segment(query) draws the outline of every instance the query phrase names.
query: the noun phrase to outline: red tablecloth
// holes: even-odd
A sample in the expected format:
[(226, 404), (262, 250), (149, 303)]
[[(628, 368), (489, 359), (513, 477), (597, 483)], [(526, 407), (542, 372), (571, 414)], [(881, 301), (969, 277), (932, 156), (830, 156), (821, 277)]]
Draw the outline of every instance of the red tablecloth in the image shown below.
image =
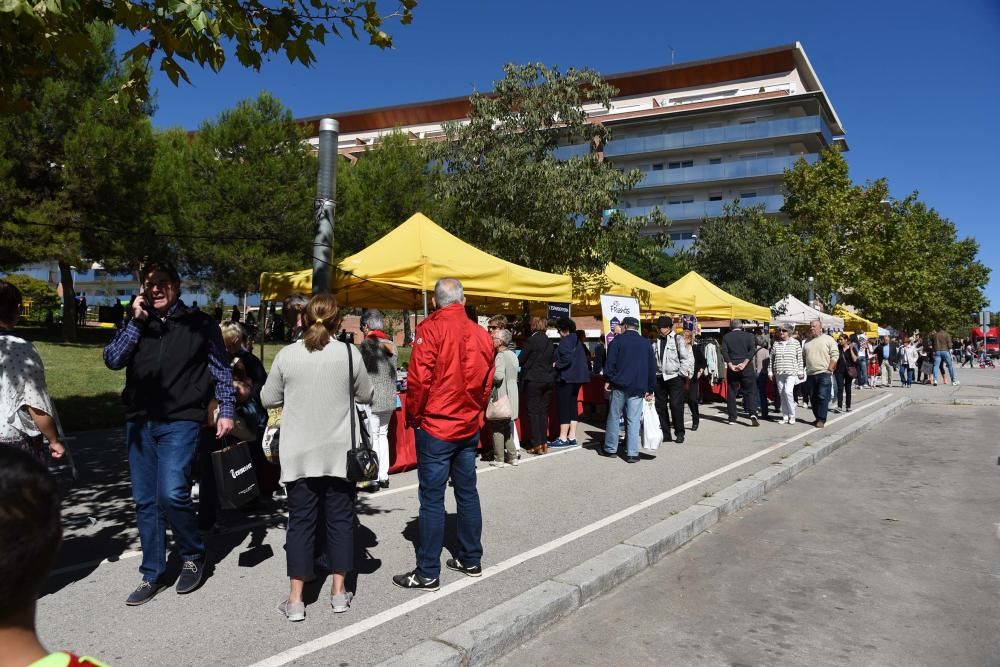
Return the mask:
[[(399, 396), (401, 407), (395, 410), (389, 426), (390, 474), (416, 468), (417, 460), (414, 430), (406, 425), (404, 413), (406, 402), (406, 394), (402, 392)], [(593, 377), (591, 382), (583, 386), (578, 397), (578, 404), (581, 414), (584, 414), (584, 407), (589, 404), (604, 404), (604, 381), (602, 377)], [(550, 402), (548, 426), (548, 434), (550, 438), (558, 437), (559, 425), (553, 391), (553, 398)], [(480, 434), (480, 448), (492, 448), (492, 433), (487, 422)], [(527, 413), (522, 394), (519, 414), (525, 417)], [(522, 432), (520, 420), (516, 420), (515, 424), (520, 438)]]

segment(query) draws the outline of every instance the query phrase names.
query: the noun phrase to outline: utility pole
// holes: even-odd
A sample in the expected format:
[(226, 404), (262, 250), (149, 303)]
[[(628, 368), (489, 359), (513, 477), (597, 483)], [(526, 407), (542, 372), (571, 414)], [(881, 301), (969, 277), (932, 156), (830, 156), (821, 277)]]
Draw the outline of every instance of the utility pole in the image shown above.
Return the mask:
[(315, 234), (313, 246), (313, 270), (312, 291), (313, 295), (330, 293), (332, 272), (332, 251), (333, 247), (336, 188), (336, 166), (338, 147), (339, 123), (333, 118), (322, 118), (319, 124), (319, 166), (317, 182), (317, 195), (315, 201)]

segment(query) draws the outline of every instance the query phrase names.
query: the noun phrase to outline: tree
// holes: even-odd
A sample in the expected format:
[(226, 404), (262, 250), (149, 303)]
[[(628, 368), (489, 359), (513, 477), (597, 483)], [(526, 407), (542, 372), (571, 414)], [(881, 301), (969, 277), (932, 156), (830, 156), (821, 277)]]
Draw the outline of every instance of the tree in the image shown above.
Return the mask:
[(106, 262), (110, 269), (124, 264), (138, 250), (132, 243), (145, 201), (153, 147), (148, 108), (118, 104), (110, 99), (123, 80), (111, 47), (113, 34), (107, 28), (94, 28), (89, 32), (93, 50), (81, 64), (65, 58), (53, 65), (56, 74), (31, 85), (14, 87), (15, 95), (30, 102), (30, 111), (0, 118), (0, 247), (10, 261), (58, 260), (64, 301), (64, 337), (75, 341), (75, 308), (71, 269), (87, 260)]
[(561, 271), (570, 268), (594, 271), (601, 270), (611, 258), (636, 249), (646, 218), (627, 218), (617, 210), (606, 220), (602, 212), (615, 208), (621, 194), (634, 186), (642, 176), (637, 170), (622, 173), (600, 159), (599, 152), (559, 160), (553, 153), (561, 144), (591, 144), (599, 148), (611, 135), (600, 123), (590, 123), (582, 105), (596, 103), (608, 108), (614, 89), (593, 71), (569, 69), (565, 74), (541, 64), (519, 65), (507, 64), (504, 77), (489, 95), (475, 93), (470, 97), (471, 109), (468, 123), (450, 123), (445, 126), (447, 140), (438, 144), (435, 155), (447, 169), (441, 184), (442, 195), (451, 201), (453, 213), (445, 225), (462, 239), (501, 258), (540, 270)]
[(686, 274), (694, 268), (695, 255), (686, 249), (667, 253), (669, 246), (665, 248), (652, 239), (643, 238), (638, 241), (636, 252), (625, 252), (611, 260), (634, 275), (649, 281), (661, 287), (672, 283)]
[(704, 219), (693, 247), (694, 263), (696, 270), (718, 286), (734, 295), (751, 302), (766, 305), (775, 303), (789, 294), (805, 297), (807, 289), (805, 270), (805, 259), (799, 239), (783, 222), (769, 218), (764, 213), (764, 206), (742, 207), (738, 200), (724, 206), (722, 217)]
[(445, 201), (435, 194), (441, 171), (430, 162), (430, 150), (425, 144), (412, 141), (398, 129), (381, 138), (375, 146), (370, 148), (352, 165), (342, 158), (338, 166), (336, 233), (335, 257), (341, 258), (359, 251), (383, 236), (418, 211), (437, 221), (447, 218)]
[(17, 287), (21, 293), (24, 301), (30, 303), (30, 308), (27, 312), (26, 319), (33, 321), (44, 321), (47, 311), (58, 309), (60, 302), (59, 296), (45, 281), (39, 280), (23, 274), (9, 274), (4, 276), (3, 280)]
[(141, 36), (141, 40), (124, 54), (124, 69), (129, 75), (118, 83), (129, 99), (146, 100), (145, 73), (147, 63), (159, 57), (159, 66), (177, 86), (179, 79), (190, 80), (178, 60), (184, 59), (219, 72), (226, 62), (229, 47), (243, 66), (259, 70), (264, 58), (283, 51), (290, 61), (309, 66), (315, 62), (313, 46), (324, 44), (327, 36), (348, 33), (355, 38), (367, 33), (373, 46), (390, 49), (393, 37), (384, 31), (385, 19), (398, 18), (401, 24), (410, 24), (417, 0), (401, 0), (387, 13), (376, 0), (290, 0), (280, 3), (250, 0), (238, 3), (219, 0), (123, 0), (63, 2), (52, 0), (42, 3), (31, 0), (2, 0), (0, 10), (0, 110), (26, 109), (32, 101), (12, 94), (14, 88), (29, 85), (43, 77), (53, 75), (52, 62), (69, 60), (80, 65), (103, 53), (88, 37), (92, 26), (100, 25)]
[[(225, 111), (214, 121), (202, 125), (191, 147), (191, 189), (188, 201), (178, 201), (179, 215), (187, 218), (191, 235), (179, 235), (177, 243), (192, 275), (217, 286), (243, 295), (257, 291), (260, 272), (298, 269), (309, 262), (311, 253), (317, 161), (305, 139), (305, 130), (293, 122), (291, 113), (275, 98), (263, 92), (256, 100), (240, 102), (235, 108)], [(183, 154), (169, 159), (183, 163)]]

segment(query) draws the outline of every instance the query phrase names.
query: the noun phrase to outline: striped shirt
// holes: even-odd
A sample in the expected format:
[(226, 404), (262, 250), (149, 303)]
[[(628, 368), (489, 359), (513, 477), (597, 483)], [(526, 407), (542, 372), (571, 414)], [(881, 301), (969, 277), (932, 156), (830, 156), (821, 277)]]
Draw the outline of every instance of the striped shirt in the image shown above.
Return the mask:
[(801, 343), (794, 339), (774, 341), (771, 350), (771, 370), (774, 375), (802, 375), (804, 372), (802, 349)]

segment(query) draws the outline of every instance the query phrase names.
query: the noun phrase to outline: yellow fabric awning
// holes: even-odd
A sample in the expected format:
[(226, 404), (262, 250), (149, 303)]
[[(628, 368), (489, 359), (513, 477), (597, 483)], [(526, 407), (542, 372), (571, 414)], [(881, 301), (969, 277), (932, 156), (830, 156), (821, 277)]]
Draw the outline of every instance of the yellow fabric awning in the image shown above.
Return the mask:
[(279, 301), (294, 293), (311, 294), (312, 288), (312, 269), (291, 272), (265, 272), (260, 275), (260, 301)]
[(693, 296), (682, 294), (679, 291), (661, 287), (632, 274), (614, 263), (609, 263), (602, 274), (581, 274), (573, 276), (573, 292), (572, 311), (574, 315), (597, 315), (601, 313), (600, 294), (612, 294), (636, 297), (641, 312), (680, 314), (694, 314), (696, 310), (696, 301)]
[(833, 313), (844, 320), (844, 332), (851, 333), (863, 332), (867, 338), (878, 338), (878, 327), (877, 323), (870, 321), (856, 313), (847, 310), (840, 306), (835, 306)]
[(769, 307), (756, 305), (738, 298), (724, 291), (692, 270), (687, 274), (665, 288), (675, 293), (695, 298), (695, 313), (699, 319), (720, 320), (742, 319), (769, 323), (771, 319), (771, 311)]
[[(422, 291), (432, 293), (437, 280), (446, 277), (459, 278), (470, 304), (513, 301), (536, 301), (569, 302), (573, 296), (570, 277), (530, 269), (499, 259), (460, 240), (418, 212), (399, 226), (362, 251), (344, 259), (333, 273), (333, 291), (340, 305), (419, 310), (422, 306)], [(296, 287), (308, 294), (311, 290), (311, 270), (284, 274), (261, 274), (261, 299), (283, 298), (282, 288)], [(308, 273), (308, 284), (304, 279)]]

